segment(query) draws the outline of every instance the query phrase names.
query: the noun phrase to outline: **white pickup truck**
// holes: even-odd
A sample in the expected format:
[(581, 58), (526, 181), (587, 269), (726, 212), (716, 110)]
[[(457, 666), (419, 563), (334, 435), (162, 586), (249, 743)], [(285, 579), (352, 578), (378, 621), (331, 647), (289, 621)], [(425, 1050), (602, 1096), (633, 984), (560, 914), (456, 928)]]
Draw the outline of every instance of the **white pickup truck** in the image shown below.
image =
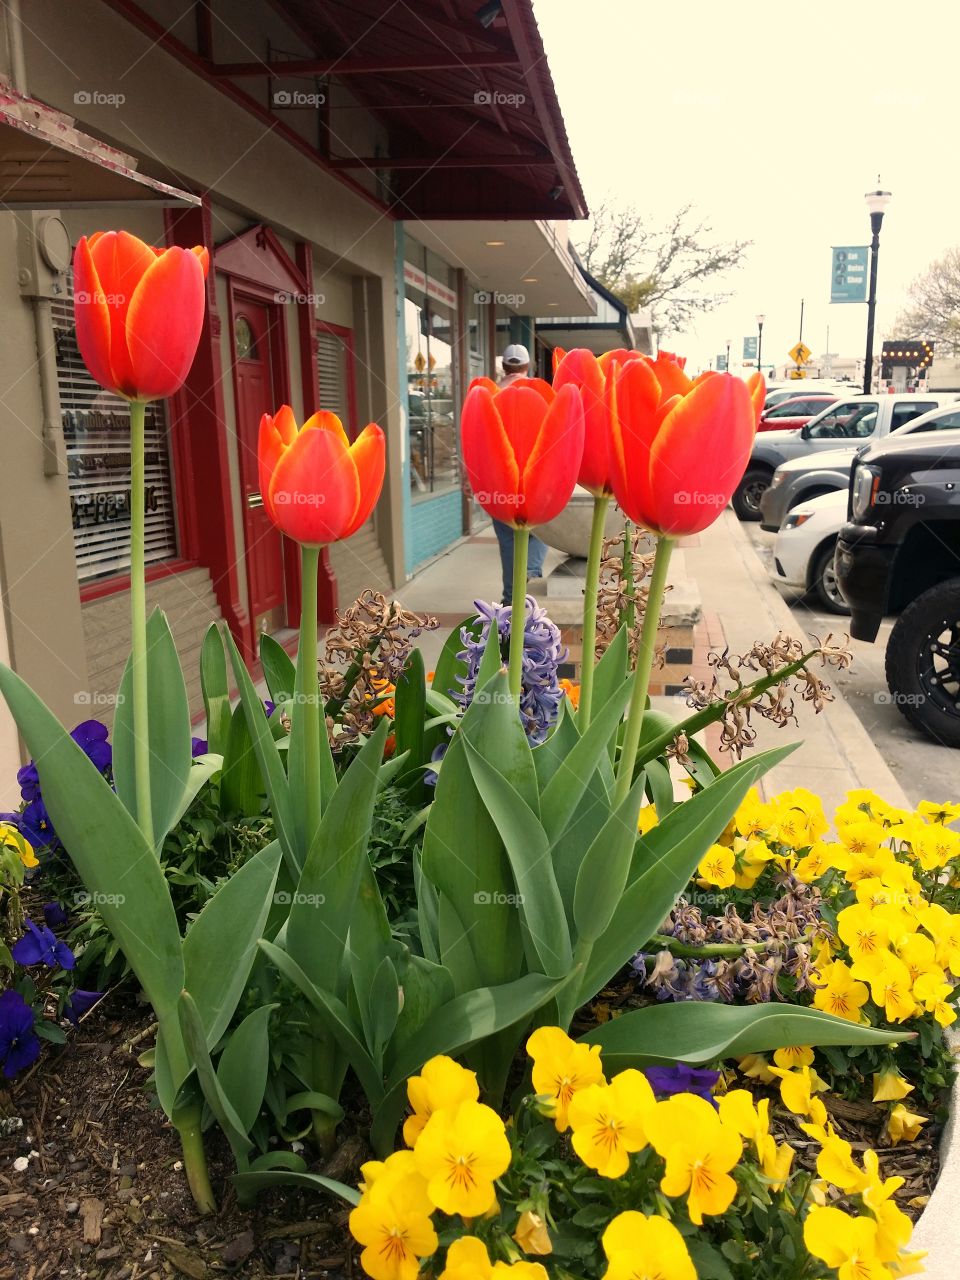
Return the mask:
[(732, 499), (732, 505), (740, 520), (757, 521), (761, 519), (760, 503), (777, 467), (783, 462), (821, 450), (836, 449), (846, 444), (853, 446), (878, 440), (916, 417), (957, 399), (956, 393), (938, 392), (856, 395), (834, 402), (799, 430), (767, 431), (758, 434), (744, 475)]

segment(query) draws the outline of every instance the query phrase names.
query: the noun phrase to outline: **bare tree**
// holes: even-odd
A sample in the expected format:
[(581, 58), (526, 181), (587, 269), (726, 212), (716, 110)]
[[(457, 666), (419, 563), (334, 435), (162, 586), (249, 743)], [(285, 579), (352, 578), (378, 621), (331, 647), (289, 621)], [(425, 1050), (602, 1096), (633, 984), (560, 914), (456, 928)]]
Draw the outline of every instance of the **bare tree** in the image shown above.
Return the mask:
[(651, 229), (634, 205), (620, 205), (606, 197), (594, 211), (585, 241), (577, 246), (586, 269), (633, 311), (650, 307), (658, 332), (682, 330), (696, 313), (712, 310), (730, 295), (702, 288), (707, 281), (740, 265), (751, 242), (712, 243), (710, 225), (697, 221), (691, 205), (681, 207), (664, 227)]
[(909, 304), (897, 318), (896, 333), (904, 338), (920, 338), (934, 341), (940, 350), (955, 357), (960, 353), (960, 247), (954, 247), (930, 265), (926, 272), (915, 279), (908, 290)]

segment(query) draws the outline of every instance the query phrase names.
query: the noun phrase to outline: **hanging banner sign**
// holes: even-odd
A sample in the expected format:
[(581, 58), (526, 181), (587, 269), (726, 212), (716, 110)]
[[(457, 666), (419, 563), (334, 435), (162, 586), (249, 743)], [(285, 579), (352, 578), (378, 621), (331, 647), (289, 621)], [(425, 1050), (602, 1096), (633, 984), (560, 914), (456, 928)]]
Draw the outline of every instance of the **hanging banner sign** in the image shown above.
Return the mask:
[(831, 294), (830, 303), (861, 303), (867, 301), (867, 287), (869, 246), (841, 246), (832, 248)]

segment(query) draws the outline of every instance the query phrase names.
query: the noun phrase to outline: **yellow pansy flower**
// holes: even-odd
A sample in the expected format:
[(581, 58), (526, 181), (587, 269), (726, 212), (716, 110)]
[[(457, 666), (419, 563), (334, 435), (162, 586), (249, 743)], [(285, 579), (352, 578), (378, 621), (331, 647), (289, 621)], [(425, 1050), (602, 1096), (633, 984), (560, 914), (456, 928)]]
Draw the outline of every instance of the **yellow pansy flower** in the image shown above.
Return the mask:
[(526, 1253), (541, 1256), (549, 1255), (554, 1249), (545, 1222), (540, 1215), (531, 1211), (526, 1211), (520, 1215), (513, 1238), (522, 1250)]
[(877, 1212), (883, 1203), (889, 1200), (906, 1180), (900, 1176), (894, 1176), (886, 1179), (882, 1177), (878, 1156), (874, 1150), (868, 1148), (863, 1156), (864, 1181), (860, 1191), (863, 1201), (873, 1212)]
[(656, 1106), (653, 1090), (642, 1072), (630, 1069), (620, 1073), (607, 1085), (592, 1085), (576, 1093), (570, 1102), (568, 1114), (572, 1133), (572, 1145), (582, 1161), (604, 1177), (617, 1178), (623, 1175), (629, 1166), (629, 1155), (647, 1146), (646, 1119)]
[(665, 1195), (672, 1197), (688, 1194), (687, 1207), (691, 1221), (696, 1225), (702, 1225), (704, 1214), (716, 1215), (724, 1213), (735, 1197), (737, 1186), (729, 1172), (742, 1156), (742, 1143), (739, 1133), (732, 1125), (724, 1123), (712, 1105), (697, 1095), (679, 1094), (655, 1105), (645, 1120), (648, 1139), (667, 1165), (660, 1186)]
[(781, 1099), (788, 1110), (797, 1115), (811, 1115), (812, 1094), (826, 1090), (827, 1085), (812, 1067), (804, 1066), (796, 1070), (788, 1070), (776, 1067), (771, 1068), (772, 1073), (780, 1078), (780, 1089)]
[(845, 1191), (857, 1193), (864, 1184), (864, 1175), (853, 1159), (851, 1144), (836, 1134), (831, 1127), (824, 1141), (816, 1163), (817, 1174), (827, 1182)]
[(832, 869), (846, 871), (850, 864), (850, 855), (841, 843), (818, 840), (812, 846), (807, 854), (797, 862), (794, 868), (794, 875), (805, 883), (811, 883), (820, 878)]
[(954, 993), (954, 987), (944, 980), (942, 973), (931, 972), (920, 976), (914, 984), (913, 995), (923, 1005), (926, 1012), (932, 1013), (940, 1025), (945, 1027), (951, 1025), (957, 1018), (957, 1011), (948, 1001)]
[(773, 816), (773, 806), (762, 800), (756, 787), (751, 787), (734, 815), (734, 825), (737, 835), (746, 838), (756, 837), (771, 828)]
[(424, 1065), (419, 1076), (411, 1076), (407, 1082), (407, 1095), (414, 1114), (406, 1119), (403, 1128), (404, 1141), (412, 1148), (433, 1113), (438, 1110), (455, 1108), (463, 1101), (479, 1101), (479, 1089), (475, 1073), (466, 1069), (448, 1057), (440, 1055), (433, 1058)]
[(414, 1151), (418, 1170), (427, 1181), (429, 1194), (433, 1204), (447, 1214), (458, 1213), (465, 1217), (476, 1217), (486, 1212), (495, 1200), (494, 1180), (500, 1177), (510, 1165), (511, 1151), (502, 1120), (491, 1108), (473, 1101), (460, 1102), (455, 1111), (435, 1111), (418, 1138)]
[(751, 889), (769, 861), (774, 860), (775, 854), (763, 840), (756, 838), (747, 839), (737, 836), (733, 841), (735, 879), (734, 884), (736, 888)]
[(814, 1049), (809, 1046), (792, 1046), (779, 1048), (774, 1053), (774, 1061), (777, 1066), (788, 1069), (812, 1065), (814, 1058)]
[(655, 804), (647, 804), (641, 808), (638, 820), (638, 831), (640, 835), (644, 835), (659, 823)]
[(769, 1067), (768, 1061), (763, 1055), (755, 1053), (746, 1055), (738, 1059), (738, 1068), (744, 1076), (754, 1079), (763, 1084), (773, 1083), (776, 1079)]
[(530, 1036), (526, 1045), (527, 1052), (533, 1061), (532, 1080), (537, 1096), (548, 1098), (557, 1130), (562, 1133), (568, 1126), (568, 1109), (571, 1100), (580, 1089), (605, 1082), (599, 1047), (576, 1043), (558, 1027), (540, 1027)]
[(897, 1103), (892, 1109), (887, 1122), (887, 1132), (892, 1144), (896, 1145), (901, 1141), (913, 1141), (918, 1135), (922, 1126), (927, 1123), (927, 1118), (910, 1112), (903, 1103)]
[(509, 1263), (501, 1261), (491, 1264), (486, 1245), (475, 1237), (466, 1236), (458, 1239), (448, 1249), (445, 1267), (438, 1280), (486, 1280), (505, 1275), (513, 1276), (515, 1280), (549, 1280), (548, 1275), (542, 1264), (523, 1261)]
[(854, 904), (842, 910), (837, 916), (837, 930), (842, 941), (847, 945), (851, 959), (851, 969), (854, 975), (868, 980), (881, 966), (889, 938), (888, 928), (875, 911), (861, 904)]
[(804, 1242), (809, 1252), (838, 1271), (839, 1280), (889, 1280), (889, 1273), (877, 1253), (877, 1223), (871, 1219), (864, 1217), (853, 1218), (833, 1206), (813, 1206), (804, 1223)]
[(21, 832), (11, 825), (6, 823), (0, 823), (0, 844), (16, 853), (25, 868), (31, 869), (40, 865), (32, 846), (21, 833)]
[(722, 888), (733, 887), (736, 877), (734, 868), (735, 862), (735, 856), (732, 849), (719, 844), (713, 844), (702, 859), (698, 867), (700, 878), (707, 883)]
[(719, 1114), (722, 1122), (735, 1128), (741, 1137), (753, 1143), (764, 1175), (773, 1180), (773, 1191), (780, 1190), (785, 1182), (793, 1159), (793, 1151), (785, 1143), (779, 1147), (769, 1131), (769, 1099), (765, 1098), (755, 1105), (751, 1094), (747, 1090), (738, 1089), (730, 1091), (719, 1098)]
[(896, 956), (906, 965), (912, 985), (925, 975), (935, 975), (942, 981), (944, 977), (943, 971), (936, 961), (936, 948), (931, 938), (922, 933), (911, 933), (900, 939), (895, 945)]
[(817, 985), (813, 998), (813, 1007), (857, 1023), (862, 1021), (861, 1009), (870, 996), (867, 986), (854, 978), (848, 966), (838, 959), (813, 973), (813, 980)]
[(886, 837), (886, 832), (881, 824), (865, 816), (846, 822), (837, 822), (837, 834), (840, 841), (851, 854), (858, 857), (870, 857), (878, 854)]
[(911, 993), (912, 985), (910, 972), (905, 964), (896, 956), (886, 951), (879, 967), (868, 980), (870, 985), (873, 1002), (885, 1011), (887, 1019), (894, 1022), (904, 1021), (915, 1014), (917, 1006)]
[(894, 1101), (899, 1101), (913, 1091), (915, 1086), (908, 1082), (900, 1073), (896, 1067), (889, 1067), (884, 1072), (873, 1074), (873, 1093), (872, 1098), (873, 1102)]
[(943, 825), (948, 825), (955, 821), (960, 815), (960, 804), (946, 801), (938, 803), (929, 801), (921, 801), (917, 807), (917, 814), (933, 822)]
[(415, 1280), (420, 1270), (420, 1259), (434, 1254), (439, 1242), (431, 1220), (432, 1206), (425, 1180), (416, 1173), (410, 1173), (405, 1163), (391, 1167), (391, 1156), (357, 1207), (350, 1212), (349, 1223), (351, 1234), (362, 1245), (361, 1264), (371, 1280)]
[(602, 1244), (609, 1265), (604, 1274), (606, 1280), (697, 1280), (697, 1273), (680, 1232), (664, 1217), (648, 1216), (636, 1211), (626, 1211), (614, 1218), (603, 1233)]

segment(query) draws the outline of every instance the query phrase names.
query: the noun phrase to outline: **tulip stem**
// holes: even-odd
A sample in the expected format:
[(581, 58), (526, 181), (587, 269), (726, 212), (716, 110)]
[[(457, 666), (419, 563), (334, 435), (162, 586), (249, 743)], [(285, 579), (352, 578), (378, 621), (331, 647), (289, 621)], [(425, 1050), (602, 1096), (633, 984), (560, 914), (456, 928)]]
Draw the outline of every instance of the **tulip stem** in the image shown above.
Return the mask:
[(295, 708), (295, 714), (304, 717), (304, 773), (306, 794), (303, 798), (306, 820), (304, 858), (306, 858), (321, 822), (320, 743), (321, 722), (319, 678), (317, 664), (318, 624), (318, 578), (321, 547), (304, 543), (301, 547), (301, 620), (298, 658), (300, 663), (303, 685), (300, 704)]
[(514, 527), (511, 630), (509, 653), (509, 690), (519, 703), (522, 683), (522, 670), (526, 613), (526, 589), (530, 530), (526, 526)]
[(209, 1215), (217, 1212), (217, 1205), (210, 1181), (202, 1132), (200, 1104), (195, 1104), (178, 1111), (172, 1119), (180, 1137), (184, 1169), (196, 1207), (202, 1215)]
[(630, 660), (630, 635), (635, 623), (634, 571), (632, 529), (631, 522), (625, 520), (621, 575), (625, 605), (621, 621), (626, 625), (627, 633), (628, 667)]
[(578, 723), (581, 733), (585, 732), (590, 722), (592, 706), (593, 680), (595, 664), (596, 632), (599, 581), (602, 547), (609, 499), (609, 495), (595, 495), (585, 585), (582, 636), (581, 681), (578, 716)]
[(657, 545), (638, 650), (633, 688), (617, 775), (616, 804), (621, 804), (630, 792), (641, 735), (642, 723), (645, 710), (668, 567), (673, 547), (673, 539), (660, 535)]
[(131, 667), (134, 737), (134, 774), (138, 825), (151, 849), (155, 843), (151, 800), (145, 578), (145, 402), (133, 401), (130, 406), (131, 458), (131, 487), (130, 500), (131, 522), (130, 549)]

